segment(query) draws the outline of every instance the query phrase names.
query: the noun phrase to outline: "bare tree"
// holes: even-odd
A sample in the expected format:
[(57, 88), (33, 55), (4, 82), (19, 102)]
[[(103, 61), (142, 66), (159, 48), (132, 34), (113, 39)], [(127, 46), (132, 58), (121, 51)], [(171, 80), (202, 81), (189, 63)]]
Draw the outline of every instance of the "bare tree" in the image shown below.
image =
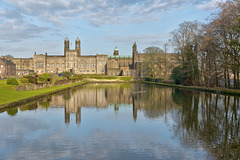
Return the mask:
[(188, 74), (187, 78), (192, 80), (193, 84), (198, 85), (199, 77), (198, 58), (199, 49), (199, 45), (201, 38), (200, 34), (202, 30), (201, 29), (201, 24), (195, 21), (196, 22), (184, 22), (179, 25), (179, 28), (171, 32), (172, 36), (172, 38), (170, 41), (176, 52), (178, 53), (179, 61), (183, 67), (183, 69), (186, 69)]
[(143, 74), (146, 76), (149, 76), (155, 78), (159, 78), (163, 76), (164, 72), (163, 73), (164, 58), (164, 54), (163, 50), (158, 47), (149, 47), (144, 50), (144, 59), (142, 65), (143, 70)]

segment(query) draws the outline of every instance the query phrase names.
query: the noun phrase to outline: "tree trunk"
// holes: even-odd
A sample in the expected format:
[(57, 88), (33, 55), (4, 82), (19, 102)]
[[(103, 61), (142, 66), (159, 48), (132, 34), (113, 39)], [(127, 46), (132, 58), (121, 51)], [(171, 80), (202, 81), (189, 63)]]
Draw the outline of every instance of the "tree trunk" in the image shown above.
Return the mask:
[(228, 81), (227, 79), (228, 83), (228, 88), (231, 88), (230, 79), (230, 77), (228, 69), (227, 70), (227, 77)]
[(237, 67), (237, 71), (236, 75), (237, 73), (236, 77), (237, 75), (236, 80), (236, 88), (239, 88), (239, 69)]
[(226, 76), (227, 72), (226, 74), (226, 69), (224, 69), (224, 84), (226, 89), (227, 87), (227, 74)]
[(234, 88), (236, 88), (236, 72), (237, 71), (233, 70), (234, 78)]

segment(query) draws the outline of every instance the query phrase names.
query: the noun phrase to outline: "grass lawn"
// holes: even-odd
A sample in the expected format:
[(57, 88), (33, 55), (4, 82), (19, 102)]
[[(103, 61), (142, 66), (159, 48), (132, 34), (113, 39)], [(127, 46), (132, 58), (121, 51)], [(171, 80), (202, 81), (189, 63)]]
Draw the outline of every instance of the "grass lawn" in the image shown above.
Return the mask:
[(0, 80), (0, 105), (11, 102), (22, 99), (35, 96), (38, 95), (47, 93), (62, 89), (73, 86), (86, 83), (87, 82), (80, 82), (72, 84), (59, 86), (48, 88), (41, 89), (32, 91), (16, 91), (12, 85), (7, 85), (6, 82), (8, 80)]

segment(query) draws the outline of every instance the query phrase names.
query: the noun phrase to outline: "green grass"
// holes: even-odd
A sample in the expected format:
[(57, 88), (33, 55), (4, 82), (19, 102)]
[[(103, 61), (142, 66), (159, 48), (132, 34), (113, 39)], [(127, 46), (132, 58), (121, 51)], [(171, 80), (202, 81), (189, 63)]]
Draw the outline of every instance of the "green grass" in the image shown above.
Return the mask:
[(126, 81), (130, 81), (134, 78), (132, 77), (119, 77), (120, 80)]
[(59, 90), (73, 86), (86, 83), (87, 82), (80, 82), (72, 84), (59, 86), (48, 88), (41, 89), (32, 91), (16, 91), (12, 85), (8, 85), (6, 84), (6, 80), (0, 80), (0, 105), (12, 102), (23, 99), (36, 96), (37, 95), (39, 95), (53, 92), (57, 90)]

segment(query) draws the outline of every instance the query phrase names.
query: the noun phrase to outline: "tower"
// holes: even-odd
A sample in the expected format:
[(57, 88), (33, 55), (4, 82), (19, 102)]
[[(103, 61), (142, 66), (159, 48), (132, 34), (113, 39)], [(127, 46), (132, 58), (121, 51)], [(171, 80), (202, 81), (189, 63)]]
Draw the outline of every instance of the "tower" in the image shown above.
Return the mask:
[(113, 55), (116, 56), (120, 55), (119, 54), (119, 51), (117, 47), (115, 47)]
[(75, 41), (75, 50), (77, 51), (77, 55), (80, 56), (81, 54), (81, 48), (80, 44), (80, 40), (77, 36), (77, 39)]
[(70, 47), (69, 49), (69, 40), (66, 36), (66, 38), (64, 42), (64, 56), (66, 56), (66, 52), (69, 51)]
[(135, 69), (136, 69), (136, 66), (135, 65), (137, 61), (137, 52), (138, 54), (136, 42), (134, 42), (132, 49), (132, 68)]

